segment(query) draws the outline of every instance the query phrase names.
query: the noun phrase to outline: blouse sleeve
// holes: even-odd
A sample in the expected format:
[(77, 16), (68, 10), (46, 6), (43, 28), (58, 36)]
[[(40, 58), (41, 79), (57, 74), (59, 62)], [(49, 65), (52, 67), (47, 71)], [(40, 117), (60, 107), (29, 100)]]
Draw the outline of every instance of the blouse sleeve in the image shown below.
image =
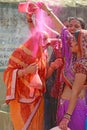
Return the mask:
[(80, 59), (75, 63), (74, 67), (75, 73), (82, 73), (87, 75), (87, 59), (86, 58), (82, 58)]

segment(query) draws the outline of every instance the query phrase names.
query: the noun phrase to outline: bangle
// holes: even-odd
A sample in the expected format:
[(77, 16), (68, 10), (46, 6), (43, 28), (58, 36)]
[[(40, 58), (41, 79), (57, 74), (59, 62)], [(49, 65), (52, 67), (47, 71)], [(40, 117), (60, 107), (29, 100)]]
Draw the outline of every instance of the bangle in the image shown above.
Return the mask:
[(65, 114), (67, 115), (72, 116), (72, 115), (66, 112)]
[(52, 9), (49, 9), (47, 13), (48, 15), (49, 17), (52, 11)]
[(69, 120), (70, 120), (72, 115), (68, 113), (65, 113), (64, 118), (65, 118)]

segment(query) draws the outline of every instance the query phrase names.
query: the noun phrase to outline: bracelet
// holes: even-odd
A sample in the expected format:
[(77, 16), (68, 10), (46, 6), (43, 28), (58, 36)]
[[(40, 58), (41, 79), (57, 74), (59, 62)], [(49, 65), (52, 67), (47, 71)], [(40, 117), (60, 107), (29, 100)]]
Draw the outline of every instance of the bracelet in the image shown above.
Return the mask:
[(70, 120), (72, 115), (68, 113), (65, 113), (64, 118), (65, 118), (69, 120)]
[(48, 15), (49, 17), (52, 11), (52, 9), (49, 9), (47, 13)]
[(66, 112), (65, 114), (67, 115), (72, 116), (72, 115)]

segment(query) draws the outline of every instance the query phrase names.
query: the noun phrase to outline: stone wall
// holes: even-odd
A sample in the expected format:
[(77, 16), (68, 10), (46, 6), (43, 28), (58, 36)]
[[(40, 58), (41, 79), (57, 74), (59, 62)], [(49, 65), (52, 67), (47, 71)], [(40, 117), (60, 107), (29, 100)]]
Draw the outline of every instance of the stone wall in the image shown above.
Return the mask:
[(73, 18), (73, 16), (76, 17), (80, 17), (84, 19), (86, 26), (86, 30), (87, 28), (87, 12), (86, 14), (87, 10), (87, 7), (86, 6), (83, 6), (79, 7), (67, 7), (59, 8), (59, 12), (58, 10), (58, 6), (56, 12), (54, 8), (54, 10), (57, 15), (58, 16), (59, 16), (61, 20), (63, 20), (68, 17), (72, 16)]

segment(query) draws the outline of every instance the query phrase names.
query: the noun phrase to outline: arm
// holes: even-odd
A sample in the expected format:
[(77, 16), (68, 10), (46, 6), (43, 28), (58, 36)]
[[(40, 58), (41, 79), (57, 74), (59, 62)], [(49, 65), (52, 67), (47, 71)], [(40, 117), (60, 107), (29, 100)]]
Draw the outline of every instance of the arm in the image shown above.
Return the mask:
[(51, 62), (49, 68), (48, 66), (47, 71), (48, 69), (46, 78), (49, 78), (52, 74), (54, 71), (55, 70), (62, 66), (63, 64), (63, 62), (61, 58), (57, 58), (54, 62)]
[(54, 23), (54, 24), (56, 27), (58, 33), (61, 33), (62, 29), (64, 26), (63, 24), (58, 18), (52, 11), (52, 10), (43, 3), (41, 7), (41, 9), (43, 9), (46, 13), (47, 11), (48, 16), (50, 16), (52, 20)]
[(52, 37), (56, 37), (60, 35), (59, 33), (45, 24), (44, 25), (45, 27), (51, 36)]
[(78, 73), (75, 75), (75, 80), (73, 84), (72, 91), (72, 93), (69, 103), (65, 116), (62, 121), (61, 121), (59, 125), (61, 129), (64, 128), (66, 129), (70, 119), (71, 115), (72, 115), (76, 105), (77, 99), (81, 91), (84, 87), (84, 84), (86, 80), (86, 74)]
[(72, 90), (72, 94), (71, 97), (67, 111), (67, 113), (71, 114), (72, 115), (74, 108), (75, 108), (77, 99), (80, 93), (84, 86), (84, 84), (86, 80), (86, 75), (81, 73), (77, 73), (75, 76), (75, 80), (73, 84)]

